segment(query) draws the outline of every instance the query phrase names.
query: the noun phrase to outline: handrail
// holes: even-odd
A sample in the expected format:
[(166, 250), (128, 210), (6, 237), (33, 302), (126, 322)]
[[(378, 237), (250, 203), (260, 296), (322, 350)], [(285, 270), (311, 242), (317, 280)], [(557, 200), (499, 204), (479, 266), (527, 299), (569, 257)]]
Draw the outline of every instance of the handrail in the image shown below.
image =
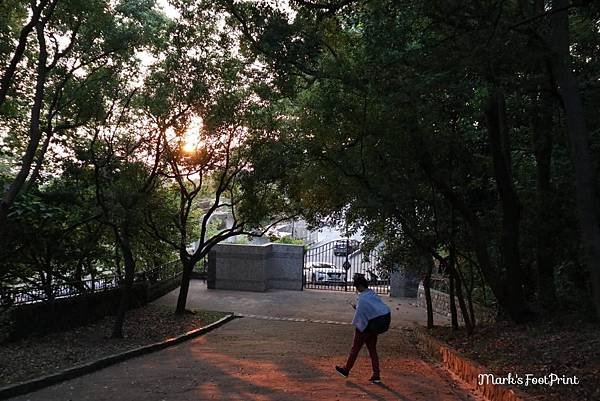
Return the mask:
[[(106, 292), (118, 288), (121, 282), (117, 276), (105, 276), (74, 282), (58, 283), (50, 286), (50, 288), (43, 288), (43, 286), (23, 286), (18, 288), (10, 289), (0, 287), (0, 306), (5, 307), (9, 306), (49, 301), (55, 299), (75, 297), (85, 294)], [(162, 266), (136, 273), (134, 282), (147, 282), (151, 284), (170, 279), (175, 277), (181, 273), (182, 267), (178, 260), (174, 260)]]

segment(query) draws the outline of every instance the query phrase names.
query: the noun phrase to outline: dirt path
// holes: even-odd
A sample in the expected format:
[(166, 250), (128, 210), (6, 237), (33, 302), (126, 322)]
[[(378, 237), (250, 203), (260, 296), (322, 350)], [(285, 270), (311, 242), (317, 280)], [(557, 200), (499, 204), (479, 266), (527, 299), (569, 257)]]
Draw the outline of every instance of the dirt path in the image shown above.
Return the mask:
[[(369, 384), (370, 365), (366, 349), (362, 352), (348, 380), (338, 376), (332, 368), (337, 364), (343, 363), (351, 342), (353, 328), (348, 324), (323, 323), (319, 318), (332, 315), (319, 312), (328, 307), (321, 297), (331, 297), (339, 302), (345, 300), (341, 295), (303, 294), (313, 299), (312, 305), (304, 298), (300, 298), (307, 308), (293, 308), (292, 298), (299, 294), (281, 292), (277, 312), (263, 308), (261, 316), (275, 316), (270, 319), (255, 317), (239, 318), (204, 336), (178, 346), (124, 362), (91, 374), (20, 397), (13, 400), (65, 401), (98, 400), (155, 401), (211, 400), (270, 401), (340, 400), (425, 400), (429, 401), (472, 400), (468, 394), (454, 385), (442, 371), (423, 360), (408, 339), (407, 331), (396, 327), (380, 338), (380, 349), (383, 385)], [(261, 299), (260, 294), (239, 293), (238, 303), (243, 304), (245, 297)], [(333, 319), (342, 323), (347, 314), (344, 308)], [(303, 310), (312, 316), (287, 316), (293, 311)], [(245, 315), (262, 310), (246, 309)], [(398, 309), (394, 315), (402, 316)], [(333, 310), (339, 305), (330, 305)]]

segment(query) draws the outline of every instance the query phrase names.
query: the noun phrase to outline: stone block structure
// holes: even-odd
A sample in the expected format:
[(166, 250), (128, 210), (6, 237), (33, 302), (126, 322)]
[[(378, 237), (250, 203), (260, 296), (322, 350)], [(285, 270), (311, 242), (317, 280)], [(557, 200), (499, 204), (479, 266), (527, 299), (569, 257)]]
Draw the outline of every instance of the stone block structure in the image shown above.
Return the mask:
[(414, 277), (414, 276), (407, 273), (404, 269), (399, 268), (390, 274), (390, 297), (407, 298), (416, 298), (418, 294), (419, 279)]
[(218, 244), (210, 251), (208, 259), (208, 267), (207, 288), (214, 289), (252, 291), (264, 292), (270, 289), (302, 290), (304, 251), (303, 246), (282, 244), (248, 245)]

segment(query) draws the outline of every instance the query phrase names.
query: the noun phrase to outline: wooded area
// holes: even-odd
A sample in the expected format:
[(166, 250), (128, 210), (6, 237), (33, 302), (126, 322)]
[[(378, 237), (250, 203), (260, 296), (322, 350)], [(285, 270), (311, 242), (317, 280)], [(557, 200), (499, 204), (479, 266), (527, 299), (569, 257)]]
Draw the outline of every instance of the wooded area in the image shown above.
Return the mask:
[[(383, 243), (388, 265), (405, 267), (428, 279), (435, 270), (446, 274), (469, 328), (477, 323), (468, 304), (474, 301), (497, 306), (501, 317), (521, 323), (558, 314), (580, 314), (590, 320), (600, 318), (600, 223), (598, 162), (600, 137), (600, 5), (591, 1), (477, 1), (341, 0), (323, 1), (293, 0), (278, 5), (260, 1), (172, 1), (164, 10), (152, 0), (1, 0), (0, 5), (0, 238), (0, 282), (3, 288), (30, 283), (49, 289), (53, 282), (80, 281), (85, 277), (117, 273), (126, 289), (131, 287), (135, 271), (180, 257), (184, 270), (177, 312), (184, 312), (190, 273), (215, 243), (237, 234), (259, 235), (267, 223), (300, 213), (312, 223), (345, 222), (352, 231), (362, 228), (371, 248)], [(231, 210), (236, 222), (230, 230), (209, 230), (210, 216), (219, 209)], [(119, 337), (122, 319), (113, 334)], [(199, 119), (202, 127), (190, 130)], [(128, 302), (124, 296), (121, 316)]]

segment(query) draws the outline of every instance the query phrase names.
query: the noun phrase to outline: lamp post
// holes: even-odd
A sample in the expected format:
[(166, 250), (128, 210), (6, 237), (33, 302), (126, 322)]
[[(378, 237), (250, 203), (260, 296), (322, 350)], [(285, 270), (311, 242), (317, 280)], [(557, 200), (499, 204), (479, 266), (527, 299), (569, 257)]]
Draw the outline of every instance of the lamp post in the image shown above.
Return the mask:
[(347, 280), (348, 276), (348, 272), (351, 266), (351, 264), (348, 259), (347, 252), (346, 255), (346, 260), (343, 264), (343, 267), (345, 271), (344, 287), (344, 291), (347, 292), (347, 288), (348, 288), (347, 284), (348, 282)]
[(346, 237), (345, 258), (345, 262), (343, 263), (343, 267), (345, 271), (344, 287), (344, 291), (347, 292), (348, 288), (347, 284), (348, 272), (351, 266), (351, 264), (348, 257), (349, 253), (349, 246), (348, 229), (348, 225), (347, 216), (346, 219), (345, 225), (346, 231)]

